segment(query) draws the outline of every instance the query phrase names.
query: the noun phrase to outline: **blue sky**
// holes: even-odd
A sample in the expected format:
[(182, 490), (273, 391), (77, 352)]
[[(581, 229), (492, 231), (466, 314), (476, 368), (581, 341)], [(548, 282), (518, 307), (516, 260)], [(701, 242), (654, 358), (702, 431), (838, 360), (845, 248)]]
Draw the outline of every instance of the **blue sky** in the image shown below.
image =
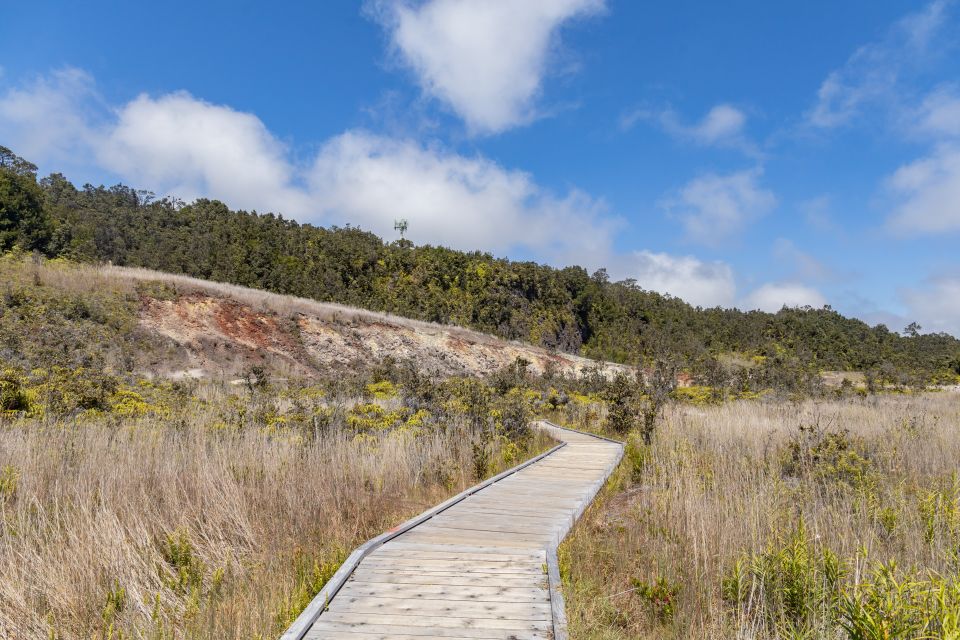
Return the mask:
[(823, 305), (898, 329), (916, 319), (928, 331), (960, 332), (960, 52), (960, 7), (951, 2), (825, 2), (641, 3), (613, 0), (334, 0), (272, 8), (255, 2), (77, 3), (39, 1), (6, 6), (0, 29), (0, 142), (39, 164), (42, 172), (61, 171), (76, 183), (123, 183), (185, 198), (216, 197), (237, 208), (271, 210), (317, 225), (353, 223), (392, 239), (394, 218), (408, 218), (411, 240), (563, 265), (578, 264), (707, 306), (776, 309), (783, 305)]

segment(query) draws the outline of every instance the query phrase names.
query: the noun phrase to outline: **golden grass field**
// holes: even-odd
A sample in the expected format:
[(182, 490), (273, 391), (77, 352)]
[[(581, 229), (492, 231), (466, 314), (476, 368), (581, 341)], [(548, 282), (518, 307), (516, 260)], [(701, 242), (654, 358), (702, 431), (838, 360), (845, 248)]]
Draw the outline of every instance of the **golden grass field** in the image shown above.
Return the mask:
[[(471, 431), (458, 421), (441, 430), (401, 430), (358, 437), (335, 422), (317, 438), (305, 438), (301, 432), (267, 427), (233, 428), (250, 413), (263, 409), (242, 389), (209, 383), (167, 413), (130, 418), (86, 416), (81, 421), (9, 420), (0, 425), (0, 638), (165, 638), (275, 638), (301, 610), (354, 546), (475, 482)], [(491, 473), (512, 462), (499, 453), (502, 440), (490, 441)]]
[(919, 395), (888, 395), (857, 399), (788, 403), (738, 402), (709, 407), (675, 406), (668, 411), (652, 446), (645, 448), (633, 438), (620, 471), (562, 547), (561, 558), (572, 638), (960, 638), (960, 588), (957, 577), (960, 566), (960, 395), (942, 392)]

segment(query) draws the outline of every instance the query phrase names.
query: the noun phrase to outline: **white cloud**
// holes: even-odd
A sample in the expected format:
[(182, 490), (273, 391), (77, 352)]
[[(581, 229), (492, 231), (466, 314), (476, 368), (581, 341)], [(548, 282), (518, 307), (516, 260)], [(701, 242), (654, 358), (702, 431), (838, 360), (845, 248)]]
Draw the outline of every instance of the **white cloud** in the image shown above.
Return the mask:
[(746, 122), (746, 115), (739, 109), (728, 104), (718, 104), (710, 109), (700, 122), (692, 125), (684, 125), (673, 110), (667, 110), (658, 114), (658, 120), (665, 130), (673, 135), (706, 145), (713, 145), (731, 143), (739, 140)]
[(256, 116), (200, 100), (182, 91), (155, 98), (143, 94), (117, 110), (117, 120), (103, 134), (97, 145), (97, 155), (101, 165), (135, 184), (150, 185), (152, 189), (190, 199), (202, 196), (223, 199), (243, 208), (280, 211), (293, 215), (302, 215), (310, 211), (309, 197), (292, 185), (295, 169), (286, 159), (288, 151), (268, 130)]
[(690, 130), (690, 134), (697, 140), (707, 144), (711, 144), (730, 139), (740, 135), (746, 121), (746, 116), (742, 111), (730, 105), (720, 104), (712, 108), (705, 116), (702, 121)]
[(900, 293), (909, 310), (909, 317), (917, 320), (922, 326), (924, 332), (937, 332), (942, 331), (950, 333), (955, 336), (960, 336), (960, 277), (942, 276), (933, 279), (919, 287), (906, 290)]
[[(284, 213), (304, 221), (356, 224), (390, 238), (395, 218), (408, 218), (416, 242), (495, 251), (524, 247), (549, 260), (595, 262), (598, 256), (609, 256), (613, 232), (621, 222), (605, 213), (605, 204), (575, 189), (559, 195), (543, 188), (526, 172), (507, 169), (484, 157), (465, 157), (441, 147), (351, 130), (324, 143), (315, 159), (304, 166), (291, 161), (291, 150), (278, 140), (257, 116), (206, 102), (182, 91), (157, 97), (142, 95), (115, 109), (104, 109), (110, 118), (96, 123), (87, 102), (99, 100), (88, 75), (73, 70), (0, 95), (0, 131), (10, 131), (13, 149), (28, 158), (57, 162), (58, 140), (66, 140), (95, 166), (137, 186), (189, 200), (199, 197), (219, 198), (232, 207)], [(49, 138), (42, 127), (49, 116), (59, 128), (57, 140)]]
[(681, 220), (690, 239), (708, 245), (717, 245), (739, 231), (745, 224), (766, 214), (776, 206), (777, 200), (771, 191), (760, 186), (758, 181), (763, 172), (758, 168), (726, 175), (708, 174), (692, 179), (674, 195), (662, 202), (668, 212)]
[(309, 185), (321, 210), (329, 216), (358, 223), (382, 235), (392, 236), (394, 219), (405, 218), (410, 222), (410, 236), (418, 242), (443, 244), (459, 248), (501, 251), (520, 246), (531, 248), (549, 256), (588, 256), (607, 250), (616, 221), (602, 216), (603, 204), (576, 190), (559, 197), (537, 185), (528, 173), (506, 169), (483, 157), (465, 157), (437, 147), (424, 146), (411, 140), (399, 140), (352, 130), (329, 141), (322, 149), (309, 175)]
[(39, 163), (74, 164), (81, 155), (85, 161), (94, 134), (93, 123), (97, 116), (98, 100), (93, 79), (89, 74), (74, 68), (65, 68), (37, 78), (25, 86), (8, 88), (0, 97), (0, 140), (23, 157)]
[(957, 94), (956, 87), (942, 85), (926, 96), (921, 105), (912, 115), (915, 129), (922, 133), (936, 137), (943, 136), (960, 136), (960, 95)]
[(847, 124), (869, 104), (895, 102), (899, 99), (896, 88), (907, 65), (917, 65), (939, 47), (933, 45), (947, 21), (948, 0), (934, 0), (921, 11), (906, 16), (895, 23), (881, 39), (858, 48), (842, 66), (829, 74), (818, 89), (816, 103), (806, 115), (808, 123), (820, 128), (831, 128)]
[(621, 275), (634, 279), (641, 288), (671, 295), (678, 297), (694, 305), (706, 307), (731, 306), (734, 302), (736, 295), (736, 286), (733, 271), (730, 266), (722, 262), (704, 262), (692, 256), (675, 256), (664, 253), (656, 253), (648, 251), (637, 251), (619, 258), (613, 263), (612, 270), (615, 276)]
[(729, 104), (721, 103), (712, 107), (699, 122), (692, 124), (685, 124), (674, 110), (669, 108), (661, 110), (638, 109), (622, 117), (620, 124), (623, 129), (630, 129), (638, 120), (652, 121), (673, 137), (705, 146), (734, 147), (752, 155), (760, 155), (755, 145), (747, 140), (744, 135), (744, 129), (748, 118), (741, 109)]
[(783, 307), (802, 307), (807, 306), (819, 308), (826, 304), (826, 299), (820, 292), (813, 288), (802, 284), (787, 282), (783, 283), (767, 283), (752, 291), (745, 299), (742, 306), (747, 309), (755, 309), (773, 313), (778, 311)]
[(888, 186), (901, 199), (888, 221), (888, 226), (896, 232), (906, 234), (949, 232), (960, 230), (960, 148), (954, 145), (942, 145), (930, 155), (901, 167), (888, 179)]
[(535, 101), (540, 93), (550, 54), (560, 26), (571, 19), (598, 13), (604, 9), (604, 0), (431, 0), (417, 4), (402, 0), (382, 0), (369, 5), (375, 17), (389, 30), (393, 46), (403, 61), (415, 73), (424, 92), (446, 104), (462, 117), (472, 132), (483, 134), (495, 133), (529, 121), (535, 116)]

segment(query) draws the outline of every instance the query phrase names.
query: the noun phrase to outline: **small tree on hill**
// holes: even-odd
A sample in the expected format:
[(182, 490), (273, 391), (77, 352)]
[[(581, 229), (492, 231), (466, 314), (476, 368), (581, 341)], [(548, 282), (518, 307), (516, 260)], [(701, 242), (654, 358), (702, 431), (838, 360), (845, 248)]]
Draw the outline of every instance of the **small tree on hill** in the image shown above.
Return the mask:
[(604, 395), (608, 405), (606, 427), (615, 434), (624, 435), (633, 429), (636, 423), (636, 384), (624, 372), (618, 372), (613, 378)]
[(640, 432), (645, 444), (650, 445), (657, 426), (657, 422), (677, 385), (677, 376), (679, 372), (679, 367), (675, 361), (669, 358), (657, 358), (648, 374), (639, 376), (642, 394), (640, 406), (642, 419)]

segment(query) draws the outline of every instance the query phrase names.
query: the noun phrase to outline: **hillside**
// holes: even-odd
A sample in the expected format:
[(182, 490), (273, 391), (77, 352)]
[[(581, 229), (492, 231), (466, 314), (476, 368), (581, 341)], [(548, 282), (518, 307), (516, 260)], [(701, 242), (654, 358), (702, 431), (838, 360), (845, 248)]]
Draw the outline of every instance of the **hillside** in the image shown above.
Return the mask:
[(776, 369), (797, 375), (828, 370), (870, 371), (893, 382), (952, 378), (960, 372), (960, 341), (946, 334), (902, 335), (882, 325), (871, 327), (858, 320), (846, 318), (831, 309), (784, 309), (775, 314), (692, 307), (679, 299), (645, 290), (636, 281), (612, 282), (602, 270), (591, 275), (578, 266), (557, 269), (529, 262), (514, 262), (478, 252), (463, 252), (402, 241), (390, 243), (354, 227), (328, 229), (295, 223), (278, 215), (230, 210), (220, 202), (203, 200), (187, 205), (172, 199), (154, 200), (151, 194), (120, 185), (109, 188), (87, 185), (78, 189), (58, 173), (36, 181), (35, 167), (7, 150), (1, 171), (6, 201), (4, 231), (0, 236), (0, 250), (17, 246), (79, 261), (146, 268), (363, 308), (448, 325), (456, 325), (562, 352), (622, 363), (639, 363), (668, 353), (694, 374), (710, 377), (726, 356), (774, 360)]
[[(166, 378), (205, 377), (237, 377), (258, 366), (276, 375), (308, 378), (328, 375), (335, 370), (374, 368), (387, 359), (397, 362), (414, 362), (422, 373), (436, 377), (489, 375), (521, 359), (528, 362), (531, 373), (551, 372), (576, 377), (589, 370), (620, 369), (619, 365), (604, 365), (575, 355), (558, 353), (461, 328), (440, 325), (347, 307), (140, 269), (86, 266), (60, 260), (51, 262), (28, 260), (12, 252), (0, 260), (0, 278), (6, 283), (0, 308), (0, 331), (5, 337), (0, 359), (30, 369), (56, 362), (67, 366), (100, 359), (110, 368)], [(79, 353), (66, 359), (62, 344), (73, 344)]]

